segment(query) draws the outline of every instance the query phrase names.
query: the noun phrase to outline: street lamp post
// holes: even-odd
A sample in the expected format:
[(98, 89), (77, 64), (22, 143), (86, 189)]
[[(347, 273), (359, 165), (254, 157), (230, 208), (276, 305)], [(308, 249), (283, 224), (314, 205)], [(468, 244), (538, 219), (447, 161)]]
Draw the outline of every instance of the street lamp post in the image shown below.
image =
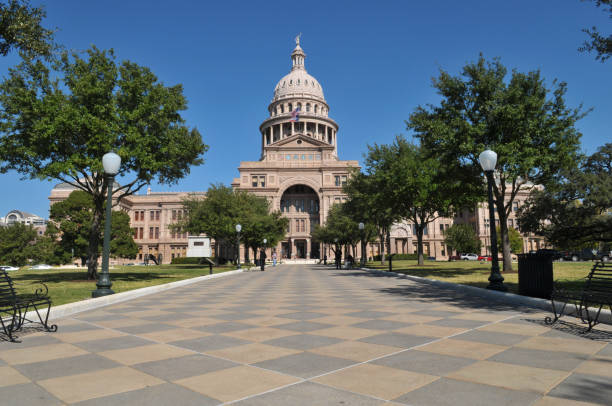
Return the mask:
[(358, 226), (361, 234), (361, 255), (360, 266), (362, 269), (365, 265), (365, 249), (364, 232), (365, 226), (363, 222), (360, 222)]
[(265, 271), (266, 250), (266, 246), (267, 240), (265, 237), (263, 240), (263, 250), (261, 254), (260, 255), (261, 267), (261, 271)]
[(504, 279), (500, 272), (498, 260), (497, 238), (495, 224), (495, 214), (492, 189), (494, 180), (493, 175), (497, 159), (497, 155), (494, 151), (486, 150), (480, 154), (479, 159), (480, 164), (487, 178), (488, 194), (488, 201), (490, 224), (490, 237), (492, 261), (491, 269), (491, 273), (488, 279), (490, 283), (487, 287), (487, 289), (502, 291), (507, 291), (507, 287), (503, 283)]
[(240, 258), (240, 234), (242, 227), (239, 223), (235, 227), (237, 234), (237, 268), (240, 269), (241, 269)]
[(92, 298), (114, 294), (114, 292), (111, 288), (112, 284), (110, 280), (109, 267), (110, 242), (111, 226), (112, 204), (112, 198), (114, 179), (119, 170), (121, 164), (121, 160), (120, 156), (113, 152), (109, 152), (103, 156), (102, 161), (108, 189), (107, 190), (106, 216), (105, 221), (105, 228), (103, 244), (103, 248), (102, 269), (97, 284), (97, 289), (92, 292)]

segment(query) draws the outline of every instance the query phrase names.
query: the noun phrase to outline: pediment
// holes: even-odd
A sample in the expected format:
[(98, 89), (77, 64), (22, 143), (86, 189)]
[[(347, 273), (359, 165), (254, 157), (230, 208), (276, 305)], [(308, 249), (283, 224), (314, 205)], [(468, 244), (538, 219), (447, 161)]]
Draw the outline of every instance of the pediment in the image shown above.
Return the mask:
[(290, 136), (277, 142), (266, 146), (268, 148), (272, 148), (277, 147), (282, 149), (287, 148), (295, 149), (296, 148), (313, 147), (329, 149), (334, 149), (333, 145), (327, 143), (316, 139), (306, 135), (300, 134)]

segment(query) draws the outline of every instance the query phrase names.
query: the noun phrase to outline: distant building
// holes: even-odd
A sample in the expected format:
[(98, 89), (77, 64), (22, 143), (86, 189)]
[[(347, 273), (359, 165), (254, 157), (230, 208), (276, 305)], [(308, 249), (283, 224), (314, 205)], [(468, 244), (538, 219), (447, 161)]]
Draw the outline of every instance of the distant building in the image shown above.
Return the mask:
[(38, 235), (43, 235), (46, 229), (47, 220), (35, 214), (30, 213), (18, 210), (12, 210), (4, 217), (0, 217), (0, 226), (9, 226), (15, 223), (19, 223), (27, 225), (31, 225), (33, 228), (37, 230)]

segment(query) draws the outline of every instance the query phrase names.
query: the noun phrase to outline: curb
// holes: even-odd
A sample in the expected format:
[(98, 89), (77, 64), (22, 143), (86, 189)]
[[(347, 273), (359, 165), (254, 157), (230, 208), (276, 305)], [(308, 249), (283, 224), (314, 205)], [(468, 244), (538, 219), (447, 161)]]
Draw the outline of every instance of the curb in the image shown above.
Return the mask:
[[(210, 275), (206, 275), (177, 281), (164, 284), (135, 289), (106, 296), (88, 299), (62, 305), (51, 307), (50, 312), (49, 320), (53, 320), (61, 318), (85, 311), (95, 309), (148, 295), (176, 288), (211, 279), (243, 273), (243, 269), (238, 270), (228, 271)], [(34, 320), (37, 316), (35, 311), (26, 312), (26, 318)], [(46, 316), (47, 310), (40, 311), (42, 317)]]
[[(552, 305), (550, 300), (546, 299), (530, 297), (507, 292), (503, 292), (449, 282), (436, 280), (393, 272), (379, 270), (368, 268), (355, 268), (372, 273), (412, 280), (417, 282), (424, 283), (446, 289), (454, 290), (463, 293), (490, 299), (497, 301), (520, 306), (524, 306), (552, 312)], [(612, 315), (610, 310), (602, 309), (598, 322), (605, 324), (612, 324)], [(569, 309), (574, 311), (576, 307), (572, 305), (568, 305)], [(594, 315), (596, 311), (592, 309), (588, 311)]]

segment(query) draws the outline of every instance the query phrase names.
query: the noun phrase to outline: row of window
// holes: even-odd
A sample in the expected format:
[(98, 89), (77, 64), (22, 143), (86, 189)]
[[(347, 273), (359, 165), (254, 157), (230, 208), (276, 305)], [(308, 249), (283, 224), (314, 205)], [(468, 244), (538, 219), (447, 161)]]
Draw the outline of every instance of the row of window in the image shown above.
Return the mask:
[(288, 199), (286, 200), (281, 200), (281, 212), (287, 212), (285, 213), (294, 212), (298, 212), (319, 213), (319, 202), (313, 199)]
[[(149, 239), (160, 239), (160, 227), (149, 227)], [(144, 227), (136, 227), (132, 229), (133, 231), (133, 239), (144, 239)], [(187, 238), (188, 234), (187, 232), (177, 232), (173, 230), (171, 232), (171, 238)]]
[[(286, 232), (290, 233), (292, 230), (297, 233), (304, 233), (309, 232), (308, 228), (312, 229), (315, 225), (319, 224), (319, 219), (297, 219), (291, 220), (288, 224)], [(310, 223), (310, 226), (307, 225)]]
[[(185, 214), (185, 210), (179, 209), (172, 209), (172, 220), (181, 220)], [(159, 221), (161, 214), (161, 210), (149, 210), (149, 219), (152, 221)], [(134, 221), (145, 221), (145, 210), (138, 210), (134, 212)]]
[(334, 178), (334, 182), (335, 186), (345, 186), (347, 182), (347, 176), (345, 175), (335, 175)]
[[(274, 107), (274, 115), (284, 114), (286, 110), (289, 114), (294, 111), (294, 107), (293, 103), (289, 103), (285, 104), (280, 104)], [(326, 110), (322, 105), (320, 108), (318, 104), (311, 105), (311, 103), (306, 103), (305, 107), (305, 112), (314, 112), (314, 114), (325, 114)], [(304, 111), (302, 108), (302, 103), (298, 102), (295, 104), (295, 108), (301, 110), (299, 111)]]

